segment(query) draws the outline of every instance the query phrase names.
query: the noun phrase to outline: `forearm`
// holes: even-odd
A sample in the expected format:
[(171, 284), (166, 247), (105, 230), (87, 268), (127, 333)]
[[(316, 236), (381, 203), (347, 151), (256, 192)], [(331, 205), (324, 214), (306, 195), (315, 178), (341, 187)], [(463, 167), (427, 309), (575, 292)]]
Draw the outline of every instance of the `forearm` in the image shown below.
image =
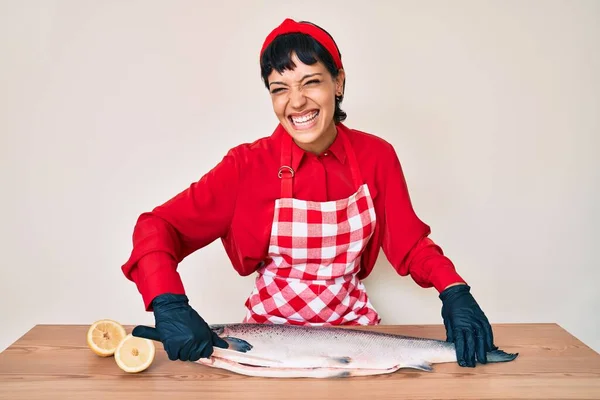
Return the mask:
[(424, 237), (413, 247), (402, 264), (395, 267), (399, 274), (404, 275), (410, 275), (417, 284), (426, 288), (433, 287), (440, 293), (448, 287), (458, 284), (463, 284), (467, 282), (459, 275), (450, 259), (444, 255), (442, 249), (429, 238)]
[(177, 270), (178, 262), (181, 258), (181, 246), (177, 239), (177, 235), (169, 224), (152, 213), (144, 213), (138, 219), (133, 231), (133, 249), (129, 258), (121, 268), (126, 278), (134, 282), (142, 296), (146, 310), (151, 310), (151, 302), (154, 297), (165, 292), (183, 293), (183, 286)]
[(147, 311), (152, 311), (151, 301), (157, 296), (164, 293), (181, 294), (185, 294), (184, 286), (180, 276), (177, 270), (177, 262), (165, 252), (154, 252), (146, 255), (130, 270), (129, 275), (130, 279), (136, 284), (139, 292), (142, 296), (144, 306)]

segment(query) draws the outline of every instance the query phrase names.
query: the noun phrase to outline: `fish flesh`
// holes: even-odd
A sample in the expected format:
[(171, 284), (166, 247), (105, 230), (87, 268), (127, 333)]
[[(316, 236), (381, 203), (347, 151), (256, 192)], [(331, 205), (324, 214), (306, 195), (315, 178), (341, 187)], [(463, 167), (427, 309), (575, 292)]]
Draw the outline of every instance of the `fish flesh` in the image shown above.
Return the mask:
[[(409, 368), (426, 371), (432, 371), (432, 364), (457, 362), (454, 343), (433, 339), (400, 335), (353, 328), (329, 326), (308, 326), (280, 324), (233, 323), (209, 325), (215, 333), (229, 344), (228, 350), (213, 346), (213, 354), (208, 358), (201, 358), (197, 362), (203, 365), (226, 370), (243, 375), (259, 377), (300, 378), (325, 378), (375, 375), (392, 373), (402, 368)], [(506, 362), (514, 360), (518, 355), (509, 353), (496, 349), (487, 353), (488, 363)]]

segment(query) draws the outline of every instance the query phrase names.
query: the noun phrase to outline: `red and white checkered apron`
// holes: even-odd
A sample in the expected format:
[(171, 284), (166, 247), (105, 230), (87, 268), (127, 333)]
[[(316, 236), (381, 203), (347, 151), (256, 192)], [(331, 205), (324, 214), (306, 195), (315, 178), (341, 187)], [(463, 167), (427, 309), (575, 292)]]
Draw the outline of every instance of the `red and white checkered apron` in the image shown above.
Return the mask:
[(286, 133), (282, 148), (282, 167), (279, 175), (282, 179), (282, 198), (276, 200), (268, 255), (270, 261), (259, 269), (254, 288), (246, 302), (247, 313), (244, 322), (304, 325), (372, 325), (380, 323), (380, 317), (371, 304), (363, 284), (357, 277), (361, 255), (374, 231), (376, 218), (373, 202), (367, 185), (362, 183), (357, 160), (344, 132), (338, 131), (344, 144), (357, 191), (350, 197), (334, 201), (318, 202), (295, 199), (292, 195), (293, 171), (291, 167), (291, 137)]

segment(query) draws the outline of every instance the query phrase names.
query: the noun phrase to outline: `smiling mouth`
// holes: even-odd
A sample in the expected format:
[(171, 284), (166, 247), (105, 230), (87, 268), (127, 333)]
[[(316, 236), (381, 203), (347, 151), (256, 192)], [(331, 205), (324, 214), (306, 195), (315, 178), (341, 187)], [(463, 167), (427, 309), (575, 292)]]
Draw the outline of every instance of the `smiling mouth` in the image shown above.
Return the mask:
[(294, 127), (299, 130), (304, 130), (313, 127), (316, 123), (317, 118), (319, 114), (318, 109), (309, 113), (305, 114), (301, 116), (292, 116), (288, 117), (288, 118)]

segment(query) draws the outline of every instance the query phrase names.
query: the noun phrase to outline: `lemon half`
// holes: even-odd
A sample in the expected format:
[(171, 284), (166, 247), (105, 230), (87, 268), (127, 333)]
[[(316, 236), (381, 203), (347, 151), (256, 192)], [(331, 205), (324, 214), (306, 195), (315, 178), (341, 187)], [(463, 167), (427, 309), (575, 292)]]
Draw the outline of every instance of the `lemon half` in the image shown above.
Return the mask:
[(127, 335), (126, 331), (121, 324), (113, 320), (107, 319), (95, 321), (89, 328), (87, 334), (87, 344), (92, 351), (96, 354), (103, 357), (112, 356), (119, 344)]
[(149, 339), (132, 336), (132, 334), (128, 334), (119, 344), (114, 354), (115, 360), (118, 366), (124, 371), (130, 373), (135, 373), (143, 371), (151, 365), (154, 359), (156, 350), (153, 341)]

